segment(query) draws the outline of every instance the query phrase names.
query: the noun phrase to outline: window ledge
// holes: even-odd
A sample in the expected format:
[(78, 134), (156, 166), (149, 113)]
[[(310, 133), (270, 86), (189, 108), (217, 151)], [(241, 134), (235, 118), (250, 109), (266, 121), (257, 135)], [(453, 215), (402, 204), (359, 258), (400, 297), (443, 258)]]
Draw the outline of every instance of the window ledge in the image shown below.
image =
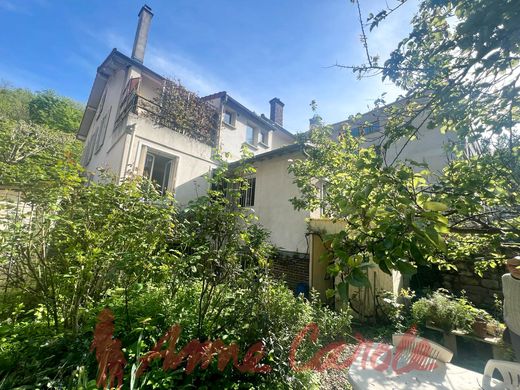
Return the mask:
[(262, 142), (258, 142), (258, 145), (262, 146), (264, 148), (268, 148), (270, 147), (266, 144)]
[(227, 127), (233, 130), (237, 129), (236, 128), (233, 124), (230, 124), (226, 122), (222, 121), (223, 124)]
[(247, 142), (244, 142), (244, 145), (246, 145), (250, 148), (254, 150), (258, 150), (258, 147), (254, 145)]

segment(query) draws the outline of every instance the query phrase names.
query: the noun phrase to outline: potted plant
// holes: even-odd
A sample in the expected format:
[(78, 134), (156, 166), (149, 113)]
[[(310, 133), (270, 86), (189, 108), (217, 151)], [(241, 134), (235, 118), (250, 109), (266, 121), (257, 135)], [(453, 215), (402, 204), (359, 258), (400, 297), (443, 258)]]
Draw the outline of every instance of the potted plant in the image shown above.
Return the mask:
[(474, 335), (481, 338), (485, 338), (488, 333), (487, 325), (491, 322), (492, 318), (485, 310), (479, 309), (474, 308), (473, 312), (474, 320), (472, 327), (472, 331)]
[(442, 330), (443, 332), (448, 333), (455, 329), (469, 331), (473, 322), (473, 317), (471, 314), (470, 306), (465, 298), (457, 298), (450, 294), (445, 290), (439, 289), (430, 296), (419, 300), (412, 305), (412, 313), (414, 320), (419, 323), (431, 325)]

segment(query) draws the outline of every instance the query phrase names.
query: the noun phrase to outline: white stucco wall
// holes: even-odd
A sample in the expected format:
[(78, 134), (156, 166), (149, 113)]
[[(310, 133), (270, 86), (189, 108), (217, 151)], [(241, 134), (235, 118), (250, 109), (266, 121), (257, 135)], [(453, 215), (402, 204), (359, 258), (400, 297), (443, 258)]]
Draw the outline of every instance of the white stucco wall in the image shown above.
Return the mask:
[(103, 118), (107, 115), (108, 121), (106, 128), (105, 139), (99, 151), (94, 147), (90, 161), (85, 166), (87, 170), (97, 174), (97, 168), (104, 168), (119, 178), (121, 167), (122, 156), (120, 152), (124, 149), (124, 145), (126, 138), (124, 132), (114, 132), (114, 126), (119, 106), (122, 91), (126, 83), (126, 72), (121, 69), (113, 74), (107, 81), (105, 89), (106, 96), (104, 102), (103, 107), (99, 107), (90, 128), (85, 142), (84, 155), (81, 160), (85, 162), (85, 155), (88, 151), (88, 143), (95, 142), (96, 130), (101, 126)]
[[(426, 162), (432, 172), (440, 172), (444, 166), (448, 163), (448, 157), (450, 157), (446, 152), (445, 146), (456, 138), (453, 133), (442, 134), (438, 128), (428, 129), (427, 126), (426, 113), (423, 113), (412, 121), (412, 125), (419, 128), (416, 138), (405, 144), (407, 141), (406, 137), (395, 142), (386, 152), (386, 161), (389, 165), (399, 153), (398, 160), (410, 159), (420, 163)], [(372, 133), (365, 136), (365, 145), (380, 144), (384, 129), (386, 119), (384, 114), (376, 110), (365, 114), (359, 119), (355, 123), (352, 127), (356, 127), (365, 122), (372, 123), (379, 120), (381, 131)], [(333, 125), (336, 131), (332, 136), (337, 137), (338, 132), (346, 121)], [(400, 152), (404, 145), (405, 146), (402, 152)]]
[(286, 154), (268, 159), (255, 162), (256, 174), (255, 204), (253, 208), (259, 219), (259, 223), (271, 232), (271, 242), (283, 250), (306, 253), (308, 249), (306, 237), (307, 227), (306, 219), (310, 216), (307, 211), (295, 211), (289, 199), (299, 195), (299, 190), (293, 182), (293, 176), (286, 170), (290, 164), (288, 160), (302, 158), (301, 152), (292, 154)]
[[(222, 122), (219, 135), (219, 147), (222, 152), (230, 153), (229, 161), (235, 161), (240, 159), (242, 147), (246, 145), (249, 151), (256, 155), (294, 143), (294, 138), (287, 134), (279, 130), (274, 130), (270, 127), (263, 124), (261, 120), (257, 120), (241, 108), (232, 103), (225, 103), (223, 108), (220, 98), (215, 98), (209, 101), (219, 113), (221, 112), (228, 111), (232, 113), (234, 117), (234, 121), (233, 126)], [(256, 129), (256, 140), (253, 145), (246, 144), (247, 125)], [(261, 130), (268, 131), (268, 141), (267, 146), (259, 143), (259, 134)]]
[(206, 193), (208, 185), (203, 176), (216, 166), (215, 162), (211, 159), (212, 153), (212, 147), (167, 128), (154, 125), (150, 120), (143, 117), (130, 114), (128, 121), (129, 126), (135, 125), (132, 146), (129, 154), (128, 169), (136, 173), (141, 170), (143, 146), (147, 147), (149, 152), (154, 152), (175, 159), (177, 164), (175, 181), (173, 185), (176, 199), (181, 205), (185, 205), (191, 200)]

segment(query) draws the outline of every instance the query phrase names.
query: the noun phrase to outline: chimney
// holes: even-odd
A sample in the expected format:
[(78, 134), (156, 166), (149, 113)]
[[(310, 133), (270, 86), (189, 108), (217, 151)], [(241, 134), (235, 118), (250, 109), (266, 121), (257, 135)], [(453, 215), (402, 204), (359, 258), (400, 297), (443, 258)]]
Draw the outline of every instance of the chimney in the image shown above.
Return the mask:
[(284, 103), (279, 99), (275, 97), (269, 102), (271, 107), (270, 110), (270, 119), (274, 122), (280, 126), (283, 126), (283, 111)]
[(132, 59), (133, 59), (141, 63), (143, 63), (150, 25), (153, 14), (151, 9), (148, 5), (144, 5), (141, 9), (138, 15), (139, 19), (135, 37), (134, 42), (132, 53)]

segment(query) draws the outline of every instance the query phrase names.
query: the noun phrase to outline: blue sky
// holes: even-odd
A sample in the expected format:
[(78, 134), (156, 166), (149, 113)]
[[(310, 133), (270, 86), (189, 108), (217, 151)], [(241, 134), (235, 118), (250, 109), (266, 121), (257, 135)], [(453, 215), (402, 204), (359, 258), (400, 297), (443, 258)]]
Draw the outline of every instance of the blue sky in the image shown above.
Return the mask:
[[(312, 115), (309, 104), (315, 98), (319, 113), (328, 123), (343, 120), (351, 114), (365, 111), (382, 92), (388, 92), (387, 97), (396, 97), (399, 92), (394, 86), (377, 78), (358, 80), (350, 70), (327, 67), (336, 63), (357, 65), (363, 61), (364, 52), (359, 39), (360, 29), (357, 19), (357, 8), (348, 0), (147, 0), (154, 13), (144, 64), (161, 74), (180, 79), (186, 86), (202, 95), (206, 95), (223, 90), (256, 112), (269, 114), (269, 99), (277, 96), (285, 103), (284, 124), (291, 131), (305, 130)], [(37, 90), (51, 89), (82, 102), (86, 101), (98, 66), (114, 47), (130, 56), (137, 20), (137, 14), (144, 1), (126, 0), (0, 0), (0, 79), (15, 85)], [(372, 54), (379, 54), (384, 58), (409, 31), (411, 17), (418, 4), (412, 0), (368, 36)], [(363, 14), (376, 11), (385, 6), (385, 0), (361, 0)]]

